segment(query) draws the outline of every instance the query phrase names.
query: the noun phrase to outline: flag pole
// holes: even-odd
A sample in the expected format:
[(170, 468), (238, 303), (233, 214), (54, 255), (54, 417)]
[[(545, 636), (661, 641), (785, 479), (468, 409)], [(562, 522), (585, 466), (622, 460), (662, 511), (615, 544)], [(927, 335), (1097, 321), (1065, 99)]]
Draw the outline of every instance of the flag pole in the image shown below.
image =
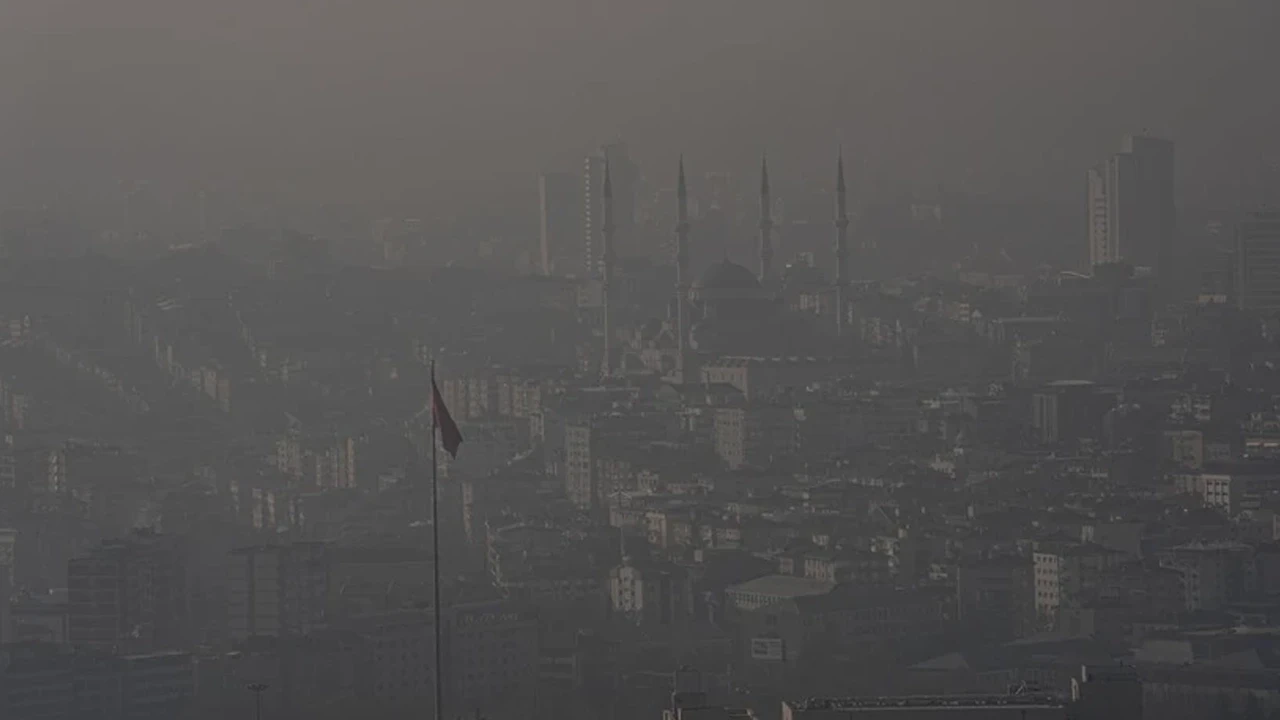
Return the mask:
[(439, 400), (436, 396), (435, 360), (432, 356), (430, 370), (432, 411), (431, 416), (432, 509), (434, 595), (434, 653), (435, 657), (434, 696), (434, 720), (443, 720), (442, 653), (441, 641), (442, 635), (440, 576), (440, 549), (437, 445), (438, 421), (437, 417)]

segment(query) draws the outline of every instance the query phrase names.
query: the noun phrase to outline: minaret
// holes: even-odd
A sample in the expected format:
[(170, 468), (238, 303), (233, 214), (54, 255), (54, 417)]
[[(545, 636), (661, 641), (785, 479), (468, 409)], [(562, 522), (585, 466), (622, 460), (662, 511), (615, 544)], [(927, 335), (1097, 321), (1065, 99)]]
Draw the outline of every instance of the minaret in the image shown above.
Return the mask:
[(759, 253), (759, 279), (762, 286), (767, 286), (771, 279), (773, 259), (772, 237), (773, 225), (771, 214), (771, 197), (767, 161), (767, 157), (762, 156), (760, 196)]
[(676, 277), (678, 353), (676, 361), (676, 371), (680, 382), (685, 383), (687, 334), (689, 330), (686, 305), (689, 288), (689, 257), (688, 236), (689, 230), (687, 189), (682, 155), (679, 160), (677, 188), (677, 221), (675, 229), (676, 239)]
[(613, 344), (611, 320), (611, 289), (614, 266), (614, 250), (613, 243), (614, 225), (613, 192), (608, 155), (606, 153), (602, 193), (603, 219), (601, 229), (602, 249), (602, 281), (601, 285), (603, 310), (604, 354), (601, 373), (603, 377), (610, 377), (613, 373)]
[(845, 298), (847, 251), (847, 230), (849, 223), (847, 211), (846, 185), (845, 181), (842, 149), (838, 153), (837, 166), (835, 218), (834, 223), (836, 229), (835, 246), (835, 298), (837, 319), (836, 323), (837, 335), (843, 335), (845, 320)]

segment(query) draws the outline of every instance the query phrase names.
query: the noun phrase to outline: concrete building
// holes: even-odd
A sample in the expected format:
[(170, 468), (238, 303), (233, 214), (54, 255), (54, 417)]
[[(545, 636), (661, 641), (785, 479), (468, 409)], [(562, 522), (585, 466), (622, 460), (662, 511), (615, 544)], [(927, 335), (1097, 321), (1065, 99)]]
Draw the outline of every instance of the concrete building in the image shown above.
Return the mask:
[(1259, 508), (1262, 497), (1280, 487), (1280, 468), (1269, 462), (1215, 462), (1206, 464), (1194, 481), (1194, 489), (1202, 494), (1203, 503), (1208, 507), (1217, 508), (1233, 517), (1244, 510), (1255, 510)]
[(299, 482), (322, 489), (355, 487), (356, 480), (357, 443), (355, 437), (343, 437), (332, 435), (305, 437), (295, 430), (291, 430), (276, 440), (274, 459), (276, 468), (285, 475)]
[(1081, 542), (1096, 544), (1108, 549), (1126, 554), (1130, 559), (1139, 559), (1143, 558), (1142, 543), (1146, 525), (1140, 523), (1118, 522), (1094, 522), (1081, 526)]
[(1087, 204), (1089, 260), (1090, 268), (1118, 261), (1116, 250), (1111, 241), (1108, 225), (1107, 169), (1100, 166), (1089, 169), (1087, 176)]
[(228, 629), (232, 640), (243, 640), (251, 637), (302, 634), (323, 623), (329, 591), (329, 565), (326, 546), (321, 543), (297, 543), (289, 546), (258, 546), (234, 549), (230, 555), (228, 582)]
[(170, 537), (141, 532), (124, 539), (105, 543), (84, 556), (68, 561), (69, 637), (71, 645), (112, 650), (127, 649), (146, 651), (183, 647), (185, 643), (188, 604), (186, 555), (183, 546)]
[[(14, 444), (14, 437), (10, 434), (4, 434), (0, 439), (0, 492), (7, 491), (17, 490), (17, 462)], [(6, 394), (0, 386), (0, 407), (8, 403), (4, 402)], [(0, 425), (4, 420), (4, 412), (0, 409)]]
[(190, 653), (178, 652), (119, 656), (89, 651), (74, 651), (69, 646), (44, 643), (24, 643), (6, 647), (0, 657), (0, 716), (8, 720), (70, 720), (74, 718), (93, 718), (97, 720), (168, 720), (182, 716), (194, 693), (194, 665)]
[(701, 369), (701, 379), (704, 384), (724, 384), (739, 390), (748, 402), (773, 399), (782, 393), (799, 391), (816, 382), (833, 380), (839, 377), (848, 370), (848, 362), (837, 358), (798, 357), (725, 356), (704, 363)]
[(65, 602), (27, 601), (12, 603), (10, 607), (10, 629), (13, 633), (9, 642), (39, 642), (55, 644), (68, 644), (70, 635), (69, 626), (69, 608)]
[(337, 617), (389, 610), (431, 596), (432, 556), (428, 550), (385, 544), (376, 544), (365, 546), (336, 546), (326, 548), (328, 570), (326, 618), (331, 624)]
[(1254, 548), (1245, 544), (1228, 542), (1212, 543), (1191, 543), (1166, 549), (1159, 553), (1158, 558), (1161, 566), (1174, 569), (1181, 573), (1184, 608), (1188, 612), (1221, 610), (1227, 603), (1242, 599), (1252, 589)]
[(12, 642), (13, 634), (12, 618), (11, 585), (8, 574), (5, 567), (0, 567), (0, 645)]
[(703, 688), (702, 674), (694, 669), (686, 667), (676, 671), (672, 678), (672, 691), (669, 707), (663, 710), (662, 716), (663, 720), (755, 720), (755, 715), (751, 710), (743, 708), (734, 708), (715, 705), (708, 702), (708, 694)]
[(1047, 627), (1054, 627), (1058, 613), (1062, 608), (1074, 608), (1095, 599), (1104, 574), (1124, 562), (1126, 555), (1094, 544), (1067, 544), (1058, 547), (1039, 549), (1032, 554), (1035, 571), (1035, 610), (1040, 623)]
[(636, 448), (646, 448), (650, 445), (655, 426), (652, 418), (616, 414), (607, 416), (581, 417), (564, 423), (564, 448), (563, 478), (567, 497), (577, 507), (600, 513), (606, 512), (608, 501), (616, 489), (613, 485), (618, 479), (614, 459), (621, 453), (634, 452)]
[(745, 466), (765, 467), (774, 461), (793, 453), (797, 446), (797, 423), (794, 410), (791, 406), (755, 404), (747, 406), (716, 409), (714, 419), (714, 445), (717, 454), (731, 470)]
[[(1269, 668), (1261, 669), (1226, 667), (1207, 662), (1145, 664), (1139, 668), (1143, 687), (1143, 707), (1146, 717), (1164, 718), (1183, 717), (1211, 720), (1226, 717), (1265, 717), (1280, 711), (1280, 691), (1276, 688), (1280, 674)], [(1121, 719), (1119, 715), (1107, 715), (1103, 717)]]
[(357, 670), (357, 677), (362, 702), (379, 709), (425, 707), (434, 695), (434, 627), (433, 612), (426, 608), (370, 613), (342, 620), (341, 628), (358, 632), (364, 639)]
[(1202, 473), (1197, 484), (1203, 488), (1203, 501), (1206, 506), (1221, 509), (1229, 515), (1234, 516), (1244, 509), (1258, 508), (1260, 483), (1254, 476), (1229, 473)]
[(628, 558), (610, 571), (610, 585), (611, 607), (615, 616), (641, 627), (673, 629), (686, 626), (691, 622), (694, 611), (693, 581), (688, 569), (672, 563), (638, 562)]
[(7, 577), (7, 581), (11, 587), (15, 584), (16, 553), (19, 534), (18, 530), (9, 528), (0, 528), (0, 569)]
[(1031, 425), (1038, 441), (1045, 444), (1072, 443), (1085, 438), (1097, 438), (1102, 434), (1103, 416), (1119, 402), (1121, 392), (1117, 389), (1099, 386), (1090, 381), (1078, 380), (1059, 380), (1048, 383), (1032, 394), (1032, 412)]
[(802, 701), (783, 701), (782, 720), (1064, 720), (1070, 717), (1067, 703), (1060, 698), (1048, 695), (1026, 694), (1022, 695), (959, 695), (851, 698), (813, 698)]
[(1072, 678), (1072, 691), (1071, 695), (1074, 717), (1092, 720), (1124, 720), (1143, 717), (1143, 684), (1136, 669), (1124, 666), (1083, 666), (1078, 677)]
[(539, 665), (539, 629), (537, 613), (532, 607), (512, 602), (498, 601), (462, 605), (449, 608), (446, 619), (448, 623), (447, 656), (449, 660), (450, 706), (457, 716), (477, 715), (496, 720), (514, 720), (527, 717), (536, 700)]
[(795, 406), (795, 416), (797, 424), (797, 453), (812, 458), (824, 458), (845, 456), (865, 441), (863, 423), (864, 417), (858, 406), (820, 399), (804, 399)]
[(1205, 449), (1204, 432), (1200, 430), (1176, 429), (1163, 431), (1165, 457), (1177, 466), (1191, 470), (1202, 469), (1205, 459)]
[(805, 554), (801, 569), (805, 578), (834, 583), (856, 583), (867, 586), (872, 586), (888, 582), (891, 577), (892, 558), (883, 553), (857, 549), (843, 549), (835, 551)]
[(595, 487), (594, 476), (594, 468), (591, 451), (593, 428), (589, 422), (566, 424), (564, 428), (565, 451), (564, 474), (566, 494), (574, 505), (581, 508), (588, 508), (592, 506), (598, 494)]
[[(829, 663), (833, 652), (847, 653), (851, 658), (869, 658), (907, 643), (937, 641), (949, 622), (952, 596), (936, 589), (901, 590), (889, 587), (864, 587), (852, 584), (834, 588), (828, 592), (809, 592), (769, 602), (737, 613), (735, 648), (740, 652), (736, 660), (747, 682), (776, 682), (780, 674)], [(766, 588), (756, 596), (771, 594), (776, 591)]]
[(575, 611), (604, 606), (597, 601), (607, 597), (601, 572), (591, 565), (579, 545), (568, 541), (560, 530), (552, 527), (521, 523), (500, 527), (486, 526), (487, 566), (494, 585), (508, 597), (517, 598), (545, 607), (571, 608)]
[(189, 653), (181, 652), (123, 656), (118, 659), (122, 711), (120, 717), (130, 720), (167, 720), (181, 715), (183, 709), (194, 695), (195, 688), (193, 659)]
[(528, 425), (513, 418), (501, 418), (490, 421), (471, 421), (460, 424), (460, 429), (471, 451), (455, 458), (445, 454), (439, 459), (441, 479), (459, 480), (469, 478), (484, 478), (505, 465), (522, 447), (521, 425)]
[(1238, 225), (1236, 239), (1236, 299), (1240, 308), (1251, 311), (1264, 312), (1280, 312), (1280, 212), (1255, 213)]
[(793, 576), (779, 575), (771, 575), (758, 578), (727, 588), (725, 592), (727, 604), (740, 611), (749, 611), (764, 607), (780, 601), (802, 597), (827, 594), (835, 588), (834, 583)]
[(0, 716), (8, 720), (38, 720), (71, 718), (76, 709), (74, 658), (69, 648), (39, 643), (8, 646), (3, 650), (4, 663), (0, 665)]
[(990, 559), (962, 565), (956, 569), (957, 616), (962, 625), (989, 638), (1018, 637), (1029, 633), (1034, 629), (1036, 580), (1034, 564), (1020, 557)]
[(1129, 135), (1124, 138), (1121, 151), (1110, 158), (1106, 190), (1108, 206), (1107, 223), (1108, 243), (1117, 259), (1139, 266), (1151, 267), (1157, 275), (1167, 275), (1172, 264), (1175, 215), (1174, 186), (1174, 145), (1171, 141), (1154, 137)]
[(749, 709), (714, 706), (698, 706), (694, 707), (679, 707), (663, 710), (663, 720), (754, 720), (756, 716)]

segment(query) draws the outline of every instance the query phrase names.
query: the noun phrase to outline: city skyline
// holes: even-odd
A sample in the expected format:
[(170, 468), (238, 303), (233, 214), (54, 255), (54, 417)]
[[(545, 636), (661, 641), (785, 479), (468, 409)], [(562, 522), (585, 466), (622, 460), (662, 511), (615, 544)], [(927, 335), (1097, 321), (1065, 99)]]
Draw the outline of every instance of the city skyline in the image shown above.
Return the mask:
[(1280, 716), (1280, 179), (1278, 3), (1261, 0), (953, 0), (489, 0), (226, 0), (0, 1), (0, 720), (461, 720), (1277, 720)]

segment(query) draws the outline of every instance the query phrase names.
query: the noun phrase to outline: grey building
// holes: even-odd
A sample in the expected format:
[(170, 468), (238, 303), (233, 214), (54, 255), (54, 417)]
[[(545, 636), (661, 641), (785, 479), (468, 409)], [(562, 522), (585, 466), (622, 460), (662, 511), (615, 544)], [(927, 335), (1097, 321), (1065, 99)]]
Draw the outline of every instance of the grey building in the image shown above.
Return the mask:
[(1237, 302), (1242, 309), (1269, 312), (1280, 311), (1280, 212), (1255, 213), (1238, 225), (1236, 239), (1236, 284)]
[(1150, 267), (1158, 275), (1167, 277), (1172, 268), (1175, 215), (1174, 186), (1174, 145), (1172, 141), (1153, 137), (1125, 136), (1121, 151), (1109, 160), (1106, 190), (1108, 212), (1106, 225), (1107, 241), (1114, 260), (1122, 260), (1137, 266)]
[(543, 275), (567, 275), (580, 274), (583, 268), (579, 263), (582, 256), (581, 236), (582, 208), (579, 198), (579, 178), (572, 173), (552, 172), (541, 174), (538, 179), (540, 220), (539, 238), (540, 262), (539, 269)]
[(1108, 175), (1106, 167), (1099, 166), (1090, 169), (1087, 174), (1087, 199), (1088, 237), (1090, 267), (1116, 262), (1118, 258), (1108, 227), (1108, 202), (1107, 181)]

